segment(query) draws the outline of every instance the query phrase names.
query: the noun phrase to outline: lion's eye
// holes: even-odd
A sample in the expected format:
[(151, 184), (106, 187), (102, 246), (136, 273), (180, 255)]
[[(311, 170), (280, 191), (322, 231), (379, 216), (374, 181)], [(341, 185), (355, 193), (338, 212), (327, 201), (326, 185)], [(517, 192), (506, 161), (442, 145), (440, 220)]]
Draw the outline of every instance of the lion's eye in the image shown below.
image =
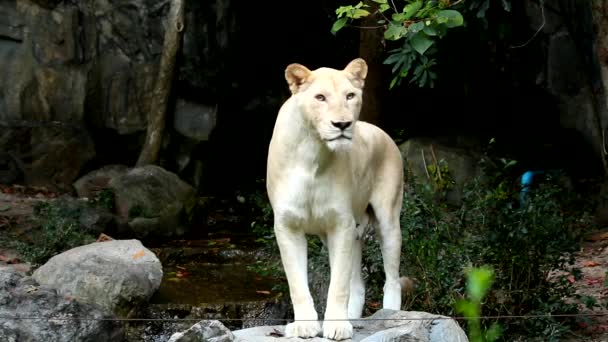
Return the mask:
[(317, 94), (315, 97), (316, 100), (320, 101), (324, 101), (326, 100), (325, 96), (321, 94)]
[(349, 100), (353, 99), (355, 96), (355, 94), (351, 92), (352, 93), (348, 93), (346, 96), (346, 99)]

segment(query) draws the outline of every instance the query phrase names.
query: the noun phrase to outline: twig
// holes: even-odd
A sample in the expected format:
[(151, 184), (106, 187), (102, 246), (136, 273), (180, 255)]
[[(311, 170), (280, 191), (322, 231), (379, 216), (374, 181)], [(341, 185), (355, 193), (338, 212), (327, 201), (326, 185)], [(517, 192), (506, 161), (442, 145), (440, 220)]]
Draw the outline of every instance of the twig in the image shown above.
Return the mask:
[(427, 179), (431, 179), (430, 175), (428, 171), (428, 167), (426, 161), (424, 151), (424, 149), (421, 149), (421, 153), (424, 166), (425, 171), (427, 176)]
[(435, 166), (436, 167), (437, 173), (439, 180), (442, 180), (442, 177), (440, 167), (436, 157), (434, 149), (434, 145), (432, 143), (431, 146), (431, 151)]
[(391, 0), (391, 5), (392, 3), (393, 9), (396, 11), (394, 12), (398, 12), (397, 8), (393, 0)]
[(544, 27), (546, 22), (544, 8), (544, 0), (540, 0), (539, 3), (541, 9), (542, 23), (541, 25), (533, 35), (523, 44), (516, 46), (512, 46), (509, 48), (520, 48), (524, 47), (530, 43), (540, 32)]

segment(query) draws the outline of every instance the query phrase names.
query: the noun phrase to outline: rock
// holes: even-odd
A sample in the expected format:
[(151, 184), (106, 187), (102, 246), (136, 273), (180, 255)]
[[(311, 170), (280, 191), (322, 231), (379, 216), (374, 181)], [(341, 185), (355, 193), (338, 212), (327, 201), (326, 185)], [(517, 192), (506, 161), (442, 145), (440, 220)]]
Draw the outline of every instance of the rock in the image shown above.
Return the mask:
[(175, 130), (184, 136), (199, 141), (207, 141), (212, 131), (216, 124), (217, 118), (217, 106), (208, 106), (188, 101), (178, 98), (173, 123)]
[(59, 294), (73, 298), (81, 302), (93, 304), (108, 311), (113, 312), (120, 316), (125, 316), (133, 306), (148, 300), (160, 286), (163, 274), (162, 266), (157, 257), (137, 240), (115, 240), (103, 242), (97, 242), (74, 248), (53, 257), (49, 261), (34, 272), (33, 277), (41, 284), (56, 288)]
[[(40, 286), (33, 278), (22, 275), (11, 269), (0, 266), (0, 317), (47, 317), (51, 319), (30, 319), (16, 320), (0, 318), (0, 341), (16, 342), (53, 341), (59, 342), (100, 341), (122, 341), (124, 337), (124, 331), (120, 322), (109, 320), (116, 317), (103, 311), (98, 308), (59, 294), (55, 290), (45, 286)], [(85, 320), (76, 320), (71, 318), (89, 318)]]
[(108, 183), (114, 178), (128, 172), (129, 167), (122, 165), (106, 165), (99, 169), (89, 172), (75, 181), (73, 185), (79, 197), (93, 198), (98, 193), (102, 190), (108, 187)]
[(125, 174), (114, 178), (109, 182), (108, 187), (114, 191), (117, 214), (122, 222), (126, 222), (133, 235), (137, 238), (143, 238), (151, 236), (162, 237), (178, 236), (184, 233), (186, 229), (185, 222), (192, 213), (196, 203), (196, 190), (191, 186), (183, 181), (175, 174), (155, 165), (133, 168)]
[(206, 321), (202, 321), (197, 323), (184, 332), (180, 332), (173, 334), (169, 340), (169, 342), (230, 342), (235, 340), (235, 338), (231, 331), (226, 328), (222, 323), (216, 320), (208, 320)]
[(461, 201), (463, 194), (462, 192), (464, 185), (475, 177), (480, 175), (480, 170), (478, 164), (480, 157), (470, 150), (462, 148), (448, 146), (444, 143), (438, 143), (429, 139), (419, 138), (412, 138), (403, 143), (399, 146), (406, 165), (419, 182), (429, 182), (427, 172), (432, 178), (433, 176), (428, 168), (434, 165), (433, 150), (440, 167), (443, 165), (447, 166), (452, 183), (452, 188), (448, 191), (447, 196), (448, 201), (452, 203), (457, 203)]
[[(382, 309), (378, 311), (371, 316), (357, 322), (352, 341), (357, 342), (402, 341), (429, 342), (468, 342), (467, 336), (458, 323), (449, 317), (414, 311), (402, 311)], [(284, 333), (284, 325), (263, 326), (233, 331), (237, 342), (260, 342), (301, 341), (313, 342), (332, 341), (319, 337), (308, 339), (275, 337)]]
[(7, 153), (0, 152), (0, 184), (11, 184), (17, 181), (22, 180), (23, 176), (23, 169), (18, 159), (14, 158), (11, 154)]
[(95, 156), (95, 149), (92, 139), (86, 131), (78, 127), (55, 124), (32, 126), (16, 124), (10, 129), (2, 129), (2, 121), (0, 112), (0, 149), (6, 152), (10, 157), (10, 164), (7, 163), (7, 168), (15, 169), (11, 177), (16, 177), (23, 180), (26, 184), (44, 186), (50, 189), (72, 191), (72, 181), (79, 175), (85, 164)]
[(100, 208), (94, 208), (87, 205), (82, 207), (78, 220), (80, 226), (90, 232), (92, 232), (98, 235), (105, 232), (110, 234), (115, 231), (116, 224), (116, 220), (114, 216), (110, 213)]

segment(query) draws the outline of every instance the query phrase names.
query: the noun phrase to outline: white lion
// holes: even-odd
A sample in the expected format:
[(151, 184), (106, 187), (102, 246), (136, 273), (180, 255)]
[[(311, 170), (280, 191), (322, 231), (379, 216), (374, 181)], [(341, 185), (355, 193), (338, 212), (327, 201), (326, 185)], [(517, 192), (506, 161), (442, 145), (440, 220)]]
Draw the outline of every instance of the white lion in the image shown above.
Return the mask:
[(400, 310), (403, 279), (398, 278), (402, 238), (399, 220), (402, 205), (403, 183), (403, 163), (399, 149), (389, 135), (376, 126), (358, 120), (362, 103), (362, 93), (368, 68), (364, 59), (353, 59), (343, 70), (320, 68), (312, 71), (300, 64), (291, 64), (286, 68), (285, 76), (292, 94), (279, 110), (269, 148), (267, 164), (267, 190), (274, 215), (274, 229), (288, 283), (294, 311), (294, 322), (286, 326), (286, 337), (315, 337), (321, 330), (308, 284), (306, 234), (316, 234), (322, 238), (328, 248), (331, 272), (322, 332), (324, 337), (337, 340), (352, 338), (353, 328), (348, 319), (361, 318), (365, 294), (361, 273), (362, 241), (363, 230), (369, 221), (373, 224), (380, 239), (386, 280), (383, 290), (383, 308)]

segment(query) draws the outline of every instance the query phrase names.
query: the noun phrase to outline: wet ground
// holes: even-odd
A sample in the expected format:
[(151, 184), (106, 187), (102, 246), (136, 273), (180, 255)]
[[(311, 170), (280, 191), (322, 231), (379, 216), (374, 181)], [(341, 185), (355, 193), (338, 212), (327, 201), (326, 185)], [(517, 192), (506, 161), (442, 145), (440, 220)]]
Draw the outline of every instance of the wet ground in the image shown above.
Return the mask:
[(210, 239), (190, 240), (175, 240), (160, 244), (147, 246), (159, 257), (164, 268), (164, 277), (160, 288), (149, 302), (155, 304), (163, 304), (172, 303), (197, 305), (201, 303), (218, 303), (225, 302), (266, 300), (273, 297), (272, 288), (278, 280), (261, 276), (249, 268), (259, 259), (263, 257), (254, 241), (255, 237), (248, 235), (231, 234), (227, 232), (223, 234), (217, 233), (209, 235)]
[[(142, 241), (144, 245), (156, 254), (163, 265), (164, 275), (160, 288), (149, 301), (149, 305), (143, 306), (132, 312), (131, 318), (174, 319), (190, 319), (182, 323), (153, 321), (129, 323), (128, 342), (151, 341), (166, 341), (172, 333), (186, 329), (200, 319), (219, 319), (231, 330), (263, 324), (279, 324), (274, 320), (257, 320), (271, 318), (286, 318), (290, 311), (282, 293), (272, 290), (281, 280), (260, 275), (250, 268), (258, 261), (265, 258), (250, 228), (251, 220), (229, 206), (231, 201), (221, 201), (212, 205), (212, 212), (203, 226), (194, 228), (187, 237), (172, 240)], [(2, 237), (9, 233), (25, 239), (31, 226), (30, 221), (35, 203), (54, 199), (59, 195), (42, 189), (0, 186), (0, 264), (9, 264), (25, 273), (32, 272), (30, 265), (22, 261), (16, 251), (6, 247)]]

